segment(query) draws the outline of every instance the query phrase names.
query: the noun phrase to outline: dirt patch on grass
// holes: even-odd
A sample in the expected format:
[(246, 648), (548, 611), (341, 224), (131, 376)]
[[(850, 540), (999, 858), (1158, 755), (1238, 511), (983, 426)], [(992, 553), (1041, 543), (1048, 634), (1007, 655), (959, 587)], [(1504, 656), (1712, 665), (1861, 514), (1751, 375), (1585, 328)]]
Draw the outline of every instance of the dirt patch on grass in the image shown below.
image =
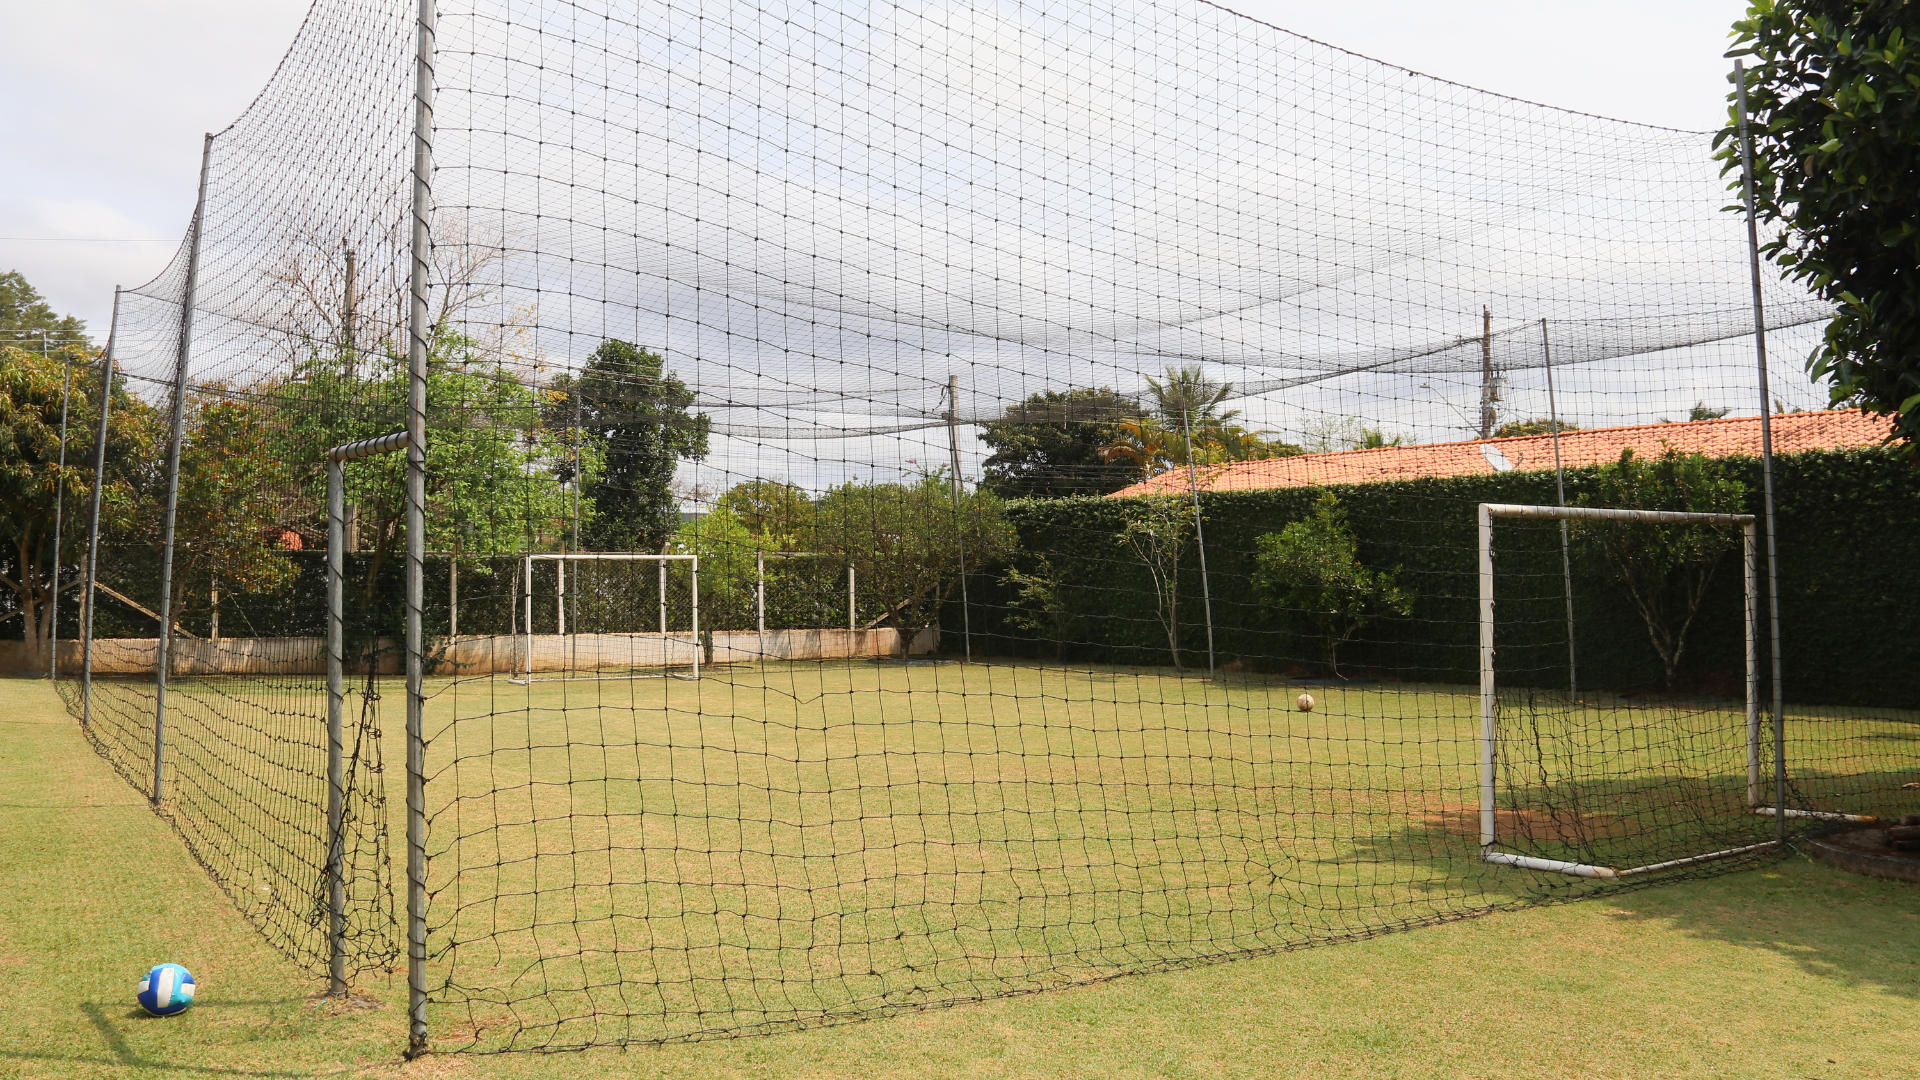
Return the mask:
[[(1635, 819), (1621, 815), (1559, 811), (1498, 809), (1495, 813), (1496, 836), (1510, 840), (1543, 843), (1573, 843), (1631, 835), (1637, 826)], [(1444, 804), (1438, 807), (1429, 807), (1415, 814), (1423, 823), (1447, 832), (1478, 837), (1481, 826), (1481, 810), (1476, 804)]]

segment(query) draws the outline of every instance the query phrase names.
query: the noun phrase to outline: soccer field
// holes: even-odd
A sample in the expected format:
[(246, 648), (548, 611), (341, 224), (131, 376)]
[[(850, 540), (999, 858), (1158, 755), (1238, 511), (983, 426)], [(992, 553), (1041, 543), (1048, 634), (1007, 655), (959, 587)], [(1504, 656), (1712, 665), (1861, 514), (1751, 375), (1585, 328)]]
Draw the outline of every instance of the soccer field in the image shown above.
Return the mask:
[[(6, 682), (5, 828), (0, 830), (0, 936), (10, 971), (27, 972), (36, 986), (0, 1019), (0, 1073), (25, 1077), (255, 1075), (686, 1076), (794, 1077), (1021, 1076), (1751, 1076), (1898, 1077), (1908, 1061), (1905, 1015), (1920, 992), (1920, 961), (1912, 925), (1920, 916), (1911, 887), (1847, 876), (1796, 856), (1740, 874), (1541, 907), (1353, 943), (818, 1031), (648, 1050), (403, 1063), (405, 976), (363, 975), (359, 988), (380, 1008), (334, 1010), (309, 1003), (324, 985), (274, 953), (186, 854), (165, 823), (92, 752), (45, 683)], [(203, 1001), (182, 1018), (141, 1019), (130, 1002), (134, 978), (158, 960), (185, 961), (201, 979)], [(886, 672), (885, 679), (950, 675), (945, 669)], [(1313, 724), (1333, 717), (1336, 697), (1316, 689), (1324, 704)], [(642, 691), (684, 700), (690, 683)], [(453, 696), (442, 682), (436, 711)], [(397, 755), (396, 721), (386, 734)]]
[[(1312, 712), (1293, 707), (1301, 686), (1266, 677), (998, 663), (842, 662), (711, 666), (698, 681), (644, 676), (520, 684), (503, 675), (429, 680), (426, 719), (428, 1030), (439, 1048), (487, 1050), (686, 1040), (803, 1027), (1339, 941), (1511, 907), (1620, 888), (1620, 884), (1494, 865), (1481, 860), (1481, 697), (1464, 687), (1397, 684), (1316, 685)], [(1498, 850), (1622, 868), (1765, 844), (1774, 824), (1748, 811), (1748, 726), (1738, 702), (1580, 701), (1509, 691), (1500, 700), (1495, 797)], [(310, 963), (324, 955), (323, 684), (311, 678), (176, 679), (170, 697), (171, 814), (195, 852), (268, 939)], [(377, 702), (385, 771), (355, 783), (386, 800), (350, 830), (351, 926), (360, 967), (404, 967), (405, 742), (399, 679), (358, 685), (349, 706)], [(1869, 801), (1875, 755), (1911, 735), (1912, 719), (1798, 711), (1788, 731), (1796, 794), (1834, 810)], [(1652, 877), (1722, 872), (1781, 853), (1768, 847)], [(137, 780), (139, 738), (107, 750)], [(99, 701), (140, 694), (133, 684), (101, 684)], [(1770, 796), (1771, 742), (1760, 748)]]
[[(1027, 665), (839, 663), (717, 666), (697, 682), (655, 678), (516, 684), (501, 676), (433, 681), (426, 715), (431, 1027), (438, 1045), (479, 1049), (681, 1039), (782, 1028), (1058, 986), (1356, 937), (1611, 886), (1487, 864), (1479, 858), (1480, 697), (1459, 687), (1315, 686), (1319, 706), (1300, 713), (1285, 681)], [(1745, 718), (1736, 704), (1672, 706), (1534, 701), (1504, 701), (1498, 822), (1504, 850), (1629, 866), (1767, 841), (1773, 824), (1746, 811)], [(397, 686), (383, 686), (391, 853), (404, 851)]]

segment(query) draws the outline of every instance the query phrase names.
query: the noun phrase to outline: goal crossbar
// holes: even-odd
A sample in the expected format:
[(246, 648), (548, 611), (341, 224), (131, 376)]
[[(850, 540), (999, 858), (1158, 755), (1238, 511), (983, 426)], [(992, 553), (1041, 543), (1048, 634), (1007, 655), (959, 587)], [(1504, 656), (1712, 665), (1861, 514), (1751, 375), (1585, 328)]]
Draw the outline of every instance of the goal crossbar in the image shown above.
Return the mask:
[(1498, 726), (1494, 637), (1493, 523), (1496, 518), (1633, 522), (1637, 523), (1737, 525), (1742, 529), (1744, 608), (1747, 806), (1757, 813), (1773, 813), (1761, 806), (1760, 681), (1757, 646), (1759, 587), (1755, 515), (1515, 504), (1481, 503), (1478, 509), (1481, 716), (1480, 801), (1482, 858), (1489, 863), (1587, 878), (1618, 879), (1678, 868), (1773, 847), (1778, 840), (1709, 852), (1625, 869), (1568, 861), (1547, 859), (1497, 851), (1495, 790)]
[(702, 645), (699, 620), (699, 556), (694, 554), (619, 552), (575, 552), (571, 553), (529, 553), (524, 556), (525, 677), (513, 677), (508, 681), (523, 685), (538, 681), (598, 681), (607, 677), (600, 675), (565, 675), (539, 679), (535, 674), (534, 589), (534, 567), (537, 562), (556, 563), (555, 635), (566, 638), (566, 563), (591, 561), (654, 563), (659, 566), (659, 638), (662, 644), (662, 668), (670, 667), (665, 651), (674, 638), (668, 627), (666, 576), (668, 565), (677, 561), (690, 564), (691, 624), (688, 640), (692, 647), (690, 674), (671, 676), (697, 680), (700, 676)]

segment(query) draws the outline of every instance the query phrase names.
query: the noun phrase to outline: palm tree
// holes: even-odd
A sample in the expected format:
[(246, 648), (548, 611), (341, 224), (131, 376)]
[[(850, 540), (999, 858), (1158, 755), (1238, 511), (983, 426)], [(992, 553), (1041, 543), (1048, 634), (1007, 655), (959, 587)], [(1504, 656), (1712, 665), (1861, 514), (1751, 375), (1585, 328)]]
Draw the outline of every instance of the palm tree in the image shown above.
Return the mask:
[(1148, 375), (1147, 382), (1160, 413), (1171, 421), (1182, 422), (1191, 429), (1216, 427), (1228, 424), (1240, 415), (1239, 409), (1217, 414), (1217, 406), (1232, 394), (1232, 384), (1216, 382), (1207, 377), (1201, 364), (1190, 364), (1179, 368), (1167, 367), (1164, 383)]
[(1119, 420), (1114, 426), (1116, 438), (1114, 442), (1100, 449), (1098, 453), (1103, 463), (1128, 465), (1137, 470), (1143, 479), (1165, 472), (1184, 458), (1173, 445), (1177, 436), (1152, 416)]

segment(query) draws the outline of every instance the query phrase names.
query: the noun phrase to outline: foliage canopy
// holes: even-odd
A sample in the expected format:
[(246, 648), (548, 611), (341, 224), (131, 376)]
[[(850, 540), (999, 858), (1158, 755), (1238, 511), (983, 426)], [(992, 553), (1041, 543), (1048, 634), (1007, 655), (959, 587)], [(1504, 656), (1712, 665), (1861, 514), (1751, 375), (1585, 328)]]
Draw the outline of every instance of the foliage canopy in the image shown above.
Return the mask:
[[(1746, 88), (1754, 153), (1755, 203), (1759, 218), (1778, 229), (1762, 250), (1789, 277), (1837, 305), (1808, 369), (1829, 382), (1832, 400), (1893, 416), (1910, 453), (1920, 452), (1920, 183), (1920, 57), (1913, 40), (1920, 27), (1920, 9), (1901, 0), (1757, 0), (1737, 24), (1734, 54), (1752, 58)], [(1720, 155), (1737, 191), (1741, 169), (1738, 116), (1716, 136)]]
[[(1685, 651), (1687, 638), (1722, 556), (1737, 542), (1738, 528), (1717, 525), (1574, 521), (1572, 533), (1580, 547), (1600, 557), (1610, 567), (1646, 625), (1649, 639), (1664, 666), (1664, 684), (1670, 688)], [(1683, 454), (1669, 446), (1650, 462), (1626, 447), (1618, 461), (1597, 470), (1595, 497), (1585, 502), (1616, 509), (1679, 511), (1693, 513), (1738, 514), (1745, 510), (1746, 487), (1723, 462), (1698, 453)]]
[(1323, 491), (1317, 498), (1308, 517), (1289, 523), (1281, 530), (1257, 538), (1253, 586), (1266, 603), (1301, 623), (1324, 643), (1329, 671), (1338, 678), (1338, 649), (1373, 618), (1385, 614), (1407, 615), (1411, 610), (1411, 597), (1397, 585), (1395, 572), (1368, 568), (1359, 559), (1358, 542), (1337, 495)]

